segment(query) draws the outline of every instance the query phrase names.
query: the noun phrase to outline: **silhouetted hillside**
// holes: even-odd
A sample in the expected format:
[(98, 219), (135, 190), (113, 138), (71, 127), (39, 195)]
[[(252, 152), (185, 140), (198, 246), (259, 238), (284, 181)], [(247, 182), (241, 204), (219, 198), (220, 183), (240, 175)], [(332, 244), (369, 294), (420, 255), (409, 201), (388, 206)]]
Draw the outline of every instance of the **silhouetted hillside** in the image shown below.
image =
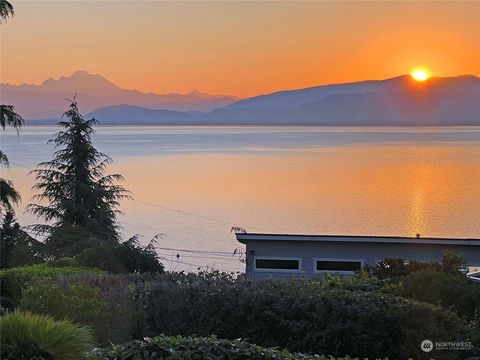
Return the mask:
[(197, 91), (193, 91), (187, 94), (171, 94), (161, 95), (153, 93), (146, 93), (136, 90), (129, 90), (123, 89), (98, 74), (93, 75), (83, 71), (77, 71), (70, 76), (57, 79), (49, 78), (40, 85), (16, 85), (2, 84), (2, 103), (14, 104), (17, 110), (24, 118), (29, 119), (59, 118), (65, 107), (65, 98), (71, 98), (76, 92), (82, 112), (89, 112), (99, 107), (122, 104), (126, 104), (150, 108), (166, 108), (181, 111), (188, 111), (195, 110), (208, 111), (229, 104), (239, 99), (231, 96), (221, 96), (205, 94)]
[(105, 124), (216, 124), (315, 125), (417, 125), (421, 126), (444, 125), (480, 125), (480, 78), (468, 75), (459, 77), (431, 78), (424, 82), (414, 81), (409, 75), (378, 81), (366, 81), (346, 84), (328, 85), (296, 90), (283, 91), (242, 100), (214, 110), (208, 113), (198, 112), (185, 112), (166, 110), (157, 110), (127, 105), (108, 106), (99, 108), (89, 114)]

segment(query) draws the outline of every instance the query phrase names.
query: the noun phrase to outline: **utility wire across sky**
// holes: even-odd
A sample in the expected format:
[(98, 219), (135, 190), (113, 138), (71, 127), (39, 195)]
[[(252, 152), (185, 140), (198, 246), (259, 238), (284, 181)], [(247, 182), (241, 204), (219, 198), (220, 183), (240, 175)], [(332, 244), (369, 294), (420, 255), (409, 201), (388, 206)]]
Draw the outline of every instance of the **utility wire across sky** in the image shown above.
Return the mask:
[[(132, 198), (128, 200), (139, 203), (153, 207), (176, 213), (181, 215), (188, 216), (220, 223), (234, 227), (238, 227), (245, 228), (242, 224), (224, 219), (217, 218), (203, 215), (180, 209), (174, 208), (169, 207), (154, 203), (136, 199)], [(13, 161), (10, 161), (11, 164), (24, 168), (31, 171), (36, 170), (26, 166)], [(261, 230), (258, 228), (249, 226), (248, 229)]]
[[(221, 269), (216, 266), (204, 265), (181, 261), (180, 259), (184, 258), (201, 259), (203, 260), (240, 261), (242, 254), (235, 251), (233, 252), (206, 250), (186, 249), (165, 247), (155, 246), (155, 249), (176, 252), (171, 254), (167, 254), (158, 252), (160, 259), (171, 262), (171, 266), (179, 264), (196, 267), (199, 269), (214, 269), (231, 272), (235, 272), (233, 270)], [(149, 202), (132, 198), (128, 200), (178, 214), (184, 216), (188, 216), (236, 227), (244, 228), (240, 223), (204, 215), (198, 214), (180, 209), (173, 208), (150, 202)], [(32, 168), (11, 160), (10, 164), (23, 168), (30, 171), (35, 171)], [(24, 231), (32, 235), (39, 235), (29, 230), (24, 228)], [(260, 229), (253, 227), (248, 227), (259, 231)], [(191, 255), (179, 254), (181, 253), (187, 253)]]

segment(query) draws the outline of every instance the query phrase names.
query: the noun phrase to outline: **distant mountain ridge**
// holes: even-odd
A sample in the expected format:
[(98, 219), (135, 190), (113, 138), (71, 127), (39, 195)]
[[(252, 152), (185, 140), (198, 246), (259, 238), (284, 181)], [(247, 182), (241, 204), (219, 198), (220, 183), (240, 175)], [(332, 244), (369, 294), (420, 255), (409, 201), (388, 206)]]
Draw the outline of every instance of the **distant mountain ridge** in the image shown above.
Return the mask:
[[(55, 112), (55, 116), (41, 116), (45, 118), (57, 119), (65, 107), (64, 96), (59, 92), (66, 88), (75, 88), (79, 95), (81, 111), (95, 117), (103, 124), (155, 124), (178, 125), (188, 124), (253, 125), (257, 124), (270, 125), (377, 125), (386, 126), (419, 125), (423, 126), (444, 125), (480, 125), (480, 78), (472, 75), (449, 77), (433, 77), (424, 82), (416, 82), (408, 74), (384, 80), (371, 80), (351, 83), (327, 85), (277, 92), (234, 101), (232, 97), (216, 97), (194, 91), (187, 95), (174, 94), (164, 95), (148, 94), (133, 90), (124, 90), (101, 76), (88, 74), (84, 72), (76, 72), (71, 76), (58, 79), (49, 79), (40, 85), (22, 85), (14, 87), (17, 98), (10, 101), (22, 113), (22, 109), (36, 111), (28, 101), (28, 95), (22, 100), (22, 92), (29, 94), (39, 91), (41, 102), (38, 106), (43, 113)], [(12, 90), (6, 84), (2, 89), (4, 99)], [(111, 98), (115, 94), (116, 104), (105, 104), (105, 98)]]
[(95, 116), (102, 124), (166, 124), (170, 125), (191, 124), (252, 125), (256, 124), (271, 125), (306, 125), (355, 126), (360, 125), (396, 126), (473, 125), (480, 125), (480, 79), (472, 75), (452, 77), (433, 77), (424, 82), (417, 82), (407, 75), (384, 80), (372, 80), (345, 84), (327, 85), (295, 90), (282, 91), (241, 100), (214, 110), (209, 113), (193, 113), (143, 109), (126, 105), (103, 107), (94, 111), (88, 115)]
[(49, 78), (39, 85), (24, 84), (20, 85), (1, 84), (1, 102), (7, 104), (14, 104), (18, 112), (26, 119), (58, 119), (66, 108), (65, 98), (71, 98), (76, 92), (78, 97), (81, 111), (89, 112), (99, 107), (112, 105), (125, 104), (158, 109), (166, 108), (181, 111), (207, 111), (227, 105), (238, 100), (238, 97), (206, 94), (195, 90), (187, 94), (167, 94), (163, 95), (142, 92), (138, 90), (128, 90), (120, 87), (98, 74), (90, 74), (84, 71), (77, 71), (68, 77), (63, 76), (57, 79)]

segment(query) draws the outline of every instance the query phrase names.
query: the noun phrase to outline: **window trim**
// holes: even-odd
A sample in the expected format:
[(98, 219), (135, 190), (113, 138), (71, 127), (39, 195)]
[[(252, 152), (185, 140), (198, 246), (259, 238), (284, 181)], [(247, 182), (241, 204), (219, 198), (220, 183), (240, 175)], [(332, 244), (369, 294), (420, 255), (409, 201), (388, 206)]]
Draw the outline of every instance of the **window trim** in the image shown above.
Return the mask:
[[(271, 256), (254, 256), (253, 268), (254, 272), (273, 272), (286, 273), (284, 272), (291, 273), (302, 273), (302, 258), (300, 257), (293, 257)], [(298, 262), (298, 269), (279, 269), (261, 268), (257, 268), (256, 263), (257, 258), (259, 260), (297, 260)]]
[(313, 258), (313, 273), (316, 274), (330, 274), (347, 275), (351, 275), (355, 274), (355, 271), (341, 270), (336, 271), (334, 270), (317, 270), (317, 261), (326, 261), (347, 262), (360, 262), (361, 269), (362, 267), (363, 269), (365, 263), (364, 259), (358, 258)]

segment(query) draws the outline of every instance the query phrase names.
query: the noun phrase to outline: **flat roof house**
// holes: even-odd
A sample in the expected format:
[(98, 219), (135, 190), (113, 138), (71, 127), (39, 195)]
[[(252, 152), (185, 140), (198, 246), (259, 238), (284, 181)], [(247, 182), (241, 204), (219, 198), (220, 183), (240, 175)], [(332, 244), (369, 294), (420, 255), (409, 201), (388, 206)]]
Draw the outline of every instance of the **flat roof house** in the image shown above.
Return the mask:
[(255, 233), (237, 233), (236, 237), (239, 242), (246, 245), (246, 275), (248, 280), (260, 280), (272, 278), (281, 279), (297, 276), (305, 276), (309, 277), (323, 273), (333, 273), (345, 275), (350, 275), (365, 265), (375, 265), (380, 261), (386, 258), (399, 258), (424, 262), (441, 261), (444, 250), (464, 256), (470, 266), (480, 266), (480, 239), (427, 238), (415, 237), (369, 236), (308, 235), (269, 234)]

